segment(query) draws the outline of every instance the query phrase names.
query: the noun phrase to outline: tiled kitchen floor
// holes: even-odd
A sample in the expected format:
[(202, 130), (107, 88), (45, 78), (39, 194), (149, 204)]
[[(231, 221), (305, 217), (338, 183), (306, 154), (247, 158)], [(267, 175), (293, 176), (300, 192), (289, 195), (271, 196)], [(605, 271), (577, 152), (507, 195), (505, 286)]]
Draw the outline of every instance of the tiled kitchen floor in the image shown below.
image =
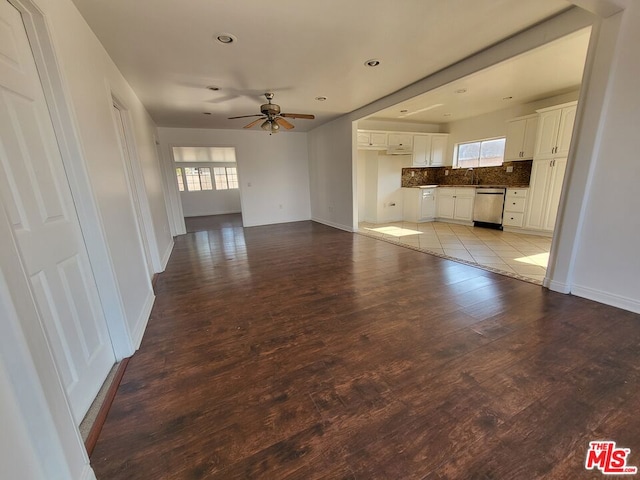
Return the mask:
[(363, 222), (359, 224), (359, 233), (380, 238), (384, 240), (405, 245), (423, 251), (479, 265), (493, 271), (503, 272), (510, 276), (522, 277), (535, 283), (541, 284), (546, 272), (551, 242), (551, 237), (538, 236), (439, 222), (418, 223), (404, 222), (396, 222), (385, 224), (374, 224)]

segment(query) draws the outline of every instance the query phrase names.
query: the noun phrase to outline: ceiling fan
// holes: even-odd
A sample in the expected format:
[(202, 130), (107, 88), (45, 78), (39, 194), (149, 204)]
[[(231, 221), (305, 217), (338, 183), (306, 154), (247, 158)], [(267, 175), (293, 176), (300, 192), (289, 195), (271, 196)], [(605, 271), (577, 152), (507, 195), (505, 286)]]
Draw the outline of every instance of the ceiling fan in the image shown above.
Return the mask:
[(271, 102), (274, 97), (274, 93), (265, 93), (265, 96), (269, 103), (260, 106), (261, 114), (238, 116), (228, 118), (230, 119), (234, 119), (254, 117), (262, 117), (242, 127), (246, 129), (251, 128), (262, 121), (261, 128), (271, 134), (276, 133), (283, 127), (288, 130), (293, 129), (294, 125), (287, 121), (284, 117), (289, 118), (314, 119), (316, 116), (309, 114), (285, 113), (281, 113), (280, 106)]

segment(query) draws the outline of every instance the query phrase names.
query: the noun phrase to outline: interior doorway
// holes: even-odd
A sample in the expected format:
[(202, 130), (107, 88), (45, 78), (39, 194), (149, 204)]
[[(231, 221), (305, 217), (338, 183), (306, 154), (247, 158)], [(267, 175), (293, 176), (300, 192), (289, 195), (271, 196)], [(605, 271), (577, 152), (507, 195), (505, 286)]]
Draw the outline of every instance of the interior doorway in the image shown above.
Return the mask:
[(191, 218), (220, 215), (242, 214), (242, 209), (235, 147), (203, 146), (172, 146), (170, 150), (173, 162), (174, 177), (184, 218)]

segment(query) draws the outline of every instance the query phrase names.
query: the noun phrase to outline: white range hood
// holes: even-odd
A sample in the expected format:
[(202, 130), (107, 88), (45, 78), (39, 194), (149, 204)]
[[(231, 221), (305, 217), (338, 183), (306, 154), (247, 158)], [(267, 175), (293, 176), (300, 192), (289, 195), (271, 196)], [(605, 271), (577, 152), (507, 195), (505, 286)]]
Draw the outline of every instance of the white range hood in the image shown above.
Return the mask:
[(409, 145), (389, 145), (386, 153), (389, 155), (411, 155), (412, 153), (412, 147)]

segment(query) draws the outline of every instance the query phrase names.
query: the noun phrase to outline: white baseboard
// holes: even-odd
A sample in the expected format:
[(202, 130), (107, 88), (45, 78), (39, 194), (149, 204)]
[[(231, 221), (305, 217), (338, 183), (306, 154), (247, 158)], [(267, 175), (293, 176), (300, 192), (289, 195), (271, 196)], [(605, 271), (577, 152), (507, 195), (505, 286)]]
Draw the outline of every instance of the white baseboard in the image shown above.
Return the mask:
[(316, 217), (312, 217), (311, 220), (317, 223), (319, 223), (338, 229), (353, 233), (353, 227), (340, 224), (336, 223), (326, 220), (320, 219)]
[(80, 480), (97, 480), (95, 474), (95, 473), (92, 468), (88, 463), (87, 465), (85, 465), (81, 474)]
[(554, 232), (545, 231), (539, 230), (532, 230), (516, 227), (503, 226), (503, 231), (523, 234), (548, 237), (553, 237)]
[(190, 215), (184, 214), (185, 218), (194, 218), (208, 216), (222, 215), (235, 214), (239, 214), (243, 212), (236, 210), (222, 210), (224, 211), (219, 211), (206, 213), (192, 214)]
[(173, 238), (172, 238), (165, 252), (162, 257), (161, 262), (161, 268), (162, 268), (161, 272), (157, 272), (155, 273), (160, 273), (164, 271), (166, 268), (169, 259), (175, 244)]
[(150, 317), (151, 311), (153, 307), (155, 299), (155, 296), (151, 290), (148, 295), (140, 315), (137, 320), (135, 329), (132, 336), (132, 340), (136, 350), (139, 348)]
[(552, 280), (545, 278), (542, 285), (553, 291), (560, 293), (567, 294), (571, 293), (571, 289), (570, 285), (565, 283)]
[(640, 300), (629, 298), (619, 295), (601, 291), (588, 287), (576, 285), (573, 285), (571, 292), (574, 295), (589, 299), (594, 301), (626, 310), (636, 313), (640, 313)]

